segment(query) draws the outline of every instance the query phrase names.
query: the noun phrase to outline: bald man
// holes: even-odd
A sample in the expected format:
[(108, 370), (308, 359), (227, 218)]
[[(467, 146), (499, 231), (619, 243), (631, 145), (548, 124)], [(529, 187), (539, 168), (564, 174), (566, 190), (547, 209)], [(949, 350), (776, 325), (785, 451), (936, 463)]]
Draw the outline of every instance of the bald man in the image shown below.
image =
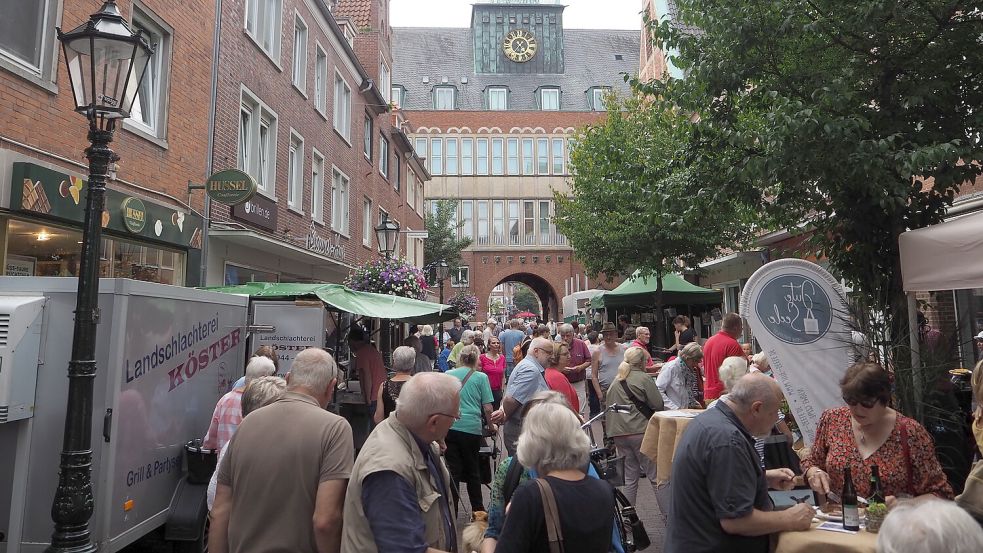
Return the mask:
[(671, 482), (672, 505), (668, 519), (664, 553), (709, 553), (719, 551), (739, 551), (743, 553), (768, 553), (769, 535), (780, 531), (804, 531), (810, 528), (813, 512), (808, 504), (799, 504), (787, 510), (775, 512), (767, 488), (791, 490), (793, 474), (789, 469), (763, 470), (755, 446), (754, 436), (767, 436), (776, 422), (782, 395), (779, 387), (774, 380), (759, 373), (752, 373), (741, 378), (729, 395), (691, 421), (675, 452)]
[(503, 436), (506, 448), (509, 454), (514, 456), (518, 438), (521, 431), (521, 417), (522, 405), (529, 401), (537, 392), (549, 390), (545, 375), (545, 368), (548, 364), (552, 352), (553, 344), (549, 338), (537, 337), (530, 343), (528, 352), (521, 362), (517, 364), (508, 380), (507, 388), (499, 409), (492, 413), (492, 422), (499, 424), (504, 423)]

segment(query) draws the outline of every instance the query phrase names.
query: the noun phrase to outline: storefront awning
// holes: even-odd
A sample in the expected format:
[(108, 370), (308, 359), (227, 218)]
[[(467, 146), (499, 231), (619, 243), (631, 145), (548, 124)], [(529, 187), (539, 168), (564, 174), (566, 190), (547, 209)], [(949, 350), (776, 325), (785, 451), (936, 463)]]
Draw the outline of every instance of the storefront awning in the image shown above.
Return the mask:
[[(591, 307), (595, 309), (617, 307), (629, 307), (652, 306), (656, 304), (657, 279), (653, 277), (637, 278), (633, 276), (611, 291), (594, 296), (591, 300)], [(684, 280), (679, 274), (668, 274), (663, 277), (663, 301), (664, 305), (681, 304), (719, 304), (722, 300), (722, 295), (720, 291), (699, 287)]]
[(454, 319), (459, 315), (451, 306), (396, 296), (356, 291), (339, 284), (275, 283), (262, 283), (258, 282), (234, 286), (203, 288), (212, 291), (245, 295), (255, 298), (278, 299), (319, 299), (331, 310), (347, 312), (366, 317), (391, 319), (411, 323), (422, 323), (441, 322)]
[(903, 285), (905, 292), (951, 290), (983, 288), (983, 213), (975, 213), (932, 226), (902, 233), (899, 240)]

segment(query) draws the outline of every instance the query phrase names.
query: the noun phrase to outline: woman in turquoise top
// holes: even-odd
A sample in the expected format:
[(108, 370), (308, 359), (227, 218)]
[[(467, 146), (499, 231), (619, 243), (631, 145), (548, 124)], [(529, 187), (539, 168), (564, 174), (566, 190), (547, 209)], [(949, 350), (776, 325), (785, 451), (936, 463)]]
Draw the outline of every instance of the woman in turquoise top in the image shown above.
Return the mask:
[(464, 345), (458, 355), (459, 367), (446, 373), (462, 380), (462, 387), (460, 393), (460, 416), (451, 427), (445, 440), (447, 447), (445, 458), (450, 472), (456, 484), (465, 483), (471, 504), (472, 512), (485, 510), (482, 501), (479, 455), (483, 430), (482, 410), (486, 420), (490, 420), (492, 409), (493, 396), (487, 375), (478, 369), (480, 352), (475, 345)]

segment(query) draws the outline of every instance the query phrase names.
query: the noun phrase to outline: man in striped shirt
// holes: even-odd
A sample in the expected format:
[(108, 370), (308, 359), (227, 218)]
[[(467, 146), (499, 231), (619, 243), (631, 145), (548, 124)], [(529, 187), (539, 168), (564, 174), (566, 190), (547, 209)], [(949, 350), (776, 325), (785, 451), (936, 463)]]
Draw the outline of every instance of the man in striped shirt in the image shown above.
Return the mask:
[(227, 393), (217, 402), (209, 428), (203, 440), (203, 447), (219, 451), (232, 437), (242, 420), (241, 407), (242, 393), (252, 380), (260, 377), (273, 375), (276, 370), (272, 360), (266, 357), (257, 356), (250, 359), (246, 367), (245, 376), (245, 384), (241, 387), (237, 387)]

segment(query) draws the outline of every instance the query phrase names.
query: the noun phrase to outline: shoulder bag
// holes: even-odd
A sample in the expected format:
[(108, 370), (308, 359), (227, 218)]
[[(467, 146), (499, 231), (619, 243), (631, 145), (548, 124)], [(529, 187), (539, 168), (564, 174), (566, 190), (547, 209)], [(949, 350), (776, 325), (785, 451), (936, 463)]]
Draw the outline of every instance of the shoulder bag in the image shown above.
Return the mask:
[(544, 512), (550, 553), (563, 553), (564, 547), (559, 515), (556, 503), (555, 497), (549, 484), (544, 478), (537, 478), (536, 481), (541, 494)]
[(637, 410), (647, 419), (651, 418), (655, 411), (648, 405), (640, 400), (630, 389), (626, 379), (620, 380), (620, 384), (631, 402), (632, 402)]

